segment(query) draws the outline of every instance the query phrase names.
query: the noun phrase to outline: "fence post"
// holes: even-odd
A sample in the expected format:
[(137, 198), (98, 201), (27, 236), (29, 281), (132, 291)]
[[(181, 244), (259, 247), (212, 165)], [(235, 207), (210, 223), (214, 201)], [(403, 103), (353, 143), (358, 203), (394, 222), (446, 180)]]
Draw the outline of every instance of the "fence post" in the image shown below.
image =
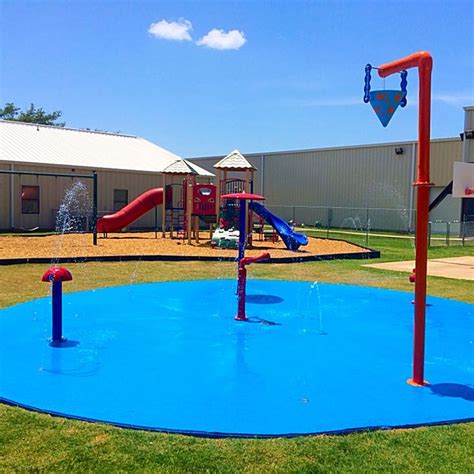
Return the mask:
[(327, 223), (327, 238), (329, 238), (329, 236), (332, 220), (332, 209), (330, 208), (328, 208)]
[(432, 227), (432, 223), (431, 220), (428, 224), (428, 247), (431, 247), (431, 233)]
[(450, 223), (448, 220), (446, 223), (446, 245), (449, 246), (450, 244)]
[(97, 222), (98, 202), (98, 191), (97, 186), (98, 188), (97, 174), (95, 170), (93, 173), (93, 245), (96, 246), (97, 244)]
[(369, 213), (369, 208), (367, 208), (366, 213), (366, 235), (365, 242), (367, 246), (369, 243), (369, 220), (370, 222)]

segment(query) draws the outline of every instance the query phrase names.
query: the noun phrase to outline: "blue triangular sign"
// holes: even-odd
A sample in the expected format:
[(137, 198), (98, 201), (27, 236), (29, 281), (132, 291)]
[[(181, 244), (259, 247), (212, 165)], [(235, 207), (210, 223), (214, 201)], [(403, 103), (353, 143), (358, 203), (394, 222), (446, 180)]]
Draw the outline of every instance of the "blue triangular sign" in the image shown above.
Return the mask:
[(383, 126), (387, 126), (403, 98), (405, 97), (406, 93), (399, 90), (383, 90), (379, 91), (371, 91), (369, 95), (369, 101)]

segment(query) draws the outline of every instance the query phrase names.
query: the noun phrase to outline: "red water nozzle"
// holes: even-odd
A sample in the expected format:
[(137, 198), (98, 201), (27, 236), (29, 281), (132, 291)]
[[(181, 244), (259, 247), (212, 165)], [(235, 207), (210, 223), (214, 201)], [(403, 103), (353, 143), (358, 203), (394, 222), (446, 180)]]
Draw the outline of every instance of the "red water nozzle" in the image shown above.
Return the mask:
[(416, 270), (415, 267), (412, 271), (412, 274), (409, 275), (409, 280), (411, 283), (415, 283), (416, 281)]
[(66, 281), (70, 281), (73, 279), (72, 275), (68, 269), (60, 267), (51, 267), (43, 274), (42, 279), (43, 282), (53, 282), (53, 283)]
[(235, 319), (239, 321), (247, 321), (248, 319), (245, 314), (245, 306), (246, 284), (246, 278), (247, 272), (245, 266), (258, 261), (266, 260), (270, 259), (270, 254), (266, 252), (256, 257), (246, 257), (242, 258), (239, 264), (238, 277), (238, 287), (237, 291), (238, 297), (238, 313)]
[(465, 195), (473, 195), (474, 193), (474, 188), (466, 188), (465, 191)]
[(240, 262), (239, 268), (244, 268), (245, 266), (259, 261), (268, 260), (272, 257), (270, 255), (267, 251), (259, 256), (255, 257), (244, 257)]

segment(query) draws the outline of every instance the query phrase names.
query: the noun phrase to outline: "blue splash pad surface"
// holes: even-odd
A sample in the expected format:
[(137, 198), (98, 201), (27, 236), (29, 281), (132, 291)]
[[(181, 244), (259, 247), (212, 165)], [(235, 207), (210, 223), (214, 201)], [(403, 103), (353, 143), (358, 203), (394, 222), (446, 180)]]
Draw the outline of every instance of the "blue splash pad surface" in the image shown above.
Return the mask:
[[(0, 310), (0, 400), (50, 413), (149, 429), (211, 435), (260, 436), (287, 435), (332, 432), (365, 428), (406, 426), (472, 419), (474, 414), (474, 305), (433, 297), (428, 297), (425, 374), (431, 385), (423, 388), (409, 386), (406, 381), (411, 375), (413, 306), (411, 293), (365, 287), (288, 281), (248, 280), (247, 315), (256, 321), (249, 323), (233, 321), (236, 311), (235, 280), (205, 280), (132, 285), (64, 295), (64, 334), (72, 343), (62, 348), (49, 347), (47, 340), (50, 336), (51, 300), (44, 298)], [(261, 319), (279, 324), (264, 324)]]

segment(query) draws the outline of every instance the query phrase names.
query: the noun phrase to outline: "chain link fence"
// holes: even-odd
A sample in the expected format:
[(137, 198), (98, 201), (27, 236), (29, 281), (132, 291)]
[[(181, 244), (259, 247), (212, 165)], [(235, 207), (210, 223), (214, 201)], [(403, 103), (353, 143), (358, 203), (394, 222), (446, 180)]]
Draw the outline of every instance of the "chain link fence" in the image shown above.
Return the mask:
[(466, 245), (474, 245), (474, 220), (470, 221), (449, 221), (437, 220), (429, 222), (429, 246), (431, 247), (435, 246)]
[[(268, 205), (267, 207), (274, 213), (286, 221), (291, 222), (297, 227), (309, 227), (321, 232), (322, 236), (329, 237), (334, 234), (343, 235), (345, 239), (357, 243), (368, 244), (370, 236), (406, 239), (413, 239), (414, 227), (416, 220), (416, 209), (355, 208), (341, 207)], [(430, 246), (445, 245), (463, 245), (474, 244), (474, 220), (465, 222), (457, 221), (434, 221), (429, 224)]]

